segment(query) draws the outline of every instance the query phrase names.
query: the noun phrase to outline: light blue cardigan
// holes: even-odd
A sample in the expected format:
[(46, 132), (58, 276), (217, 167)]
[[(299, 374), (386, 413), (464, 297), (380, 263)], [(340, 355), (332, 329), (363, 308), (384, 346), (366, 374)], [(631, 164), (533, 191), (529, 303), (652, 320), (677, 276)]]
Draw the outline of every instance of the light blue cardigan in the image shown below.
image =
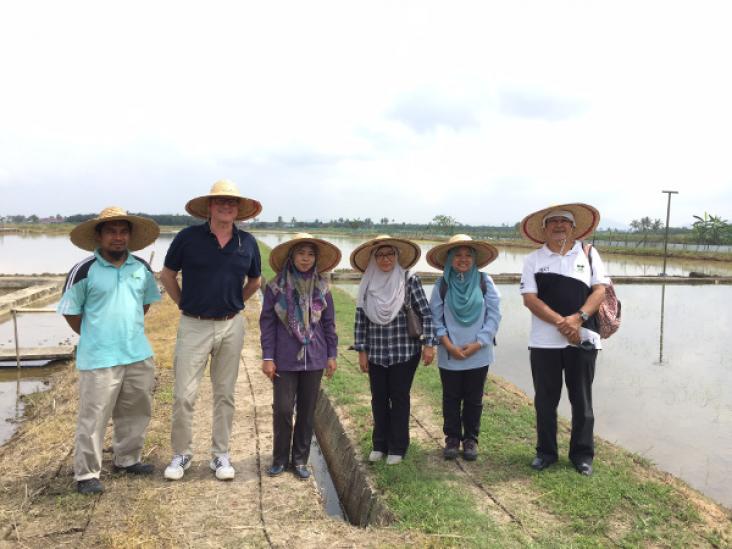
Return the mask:
[(439, 344), (438, 349), (438, 367), (449, 370), (466, 370), (478, 368), (489, 365), (494, 362), (494, 347), (493, 342), (497, 332), (501, 318), (499, 305), (500, 301), (500, 294), (491, 277), (481, 271), (480, 275), (486, 280), (486, 292), (484, 296), (483, 313), (472, 326), (463, 326), (456, 321), (450, 309), (446, 307), (440, 294), (441, 278), (435, 283), (430, 300), (430, 306), (432, 313), (436, 337), (438, 341), (446, 334), (456, 346), (462, 346), (478, 341), (483, 347), (471, 356), (463, 360), (457, 360), (450, 357), (443, 345)]

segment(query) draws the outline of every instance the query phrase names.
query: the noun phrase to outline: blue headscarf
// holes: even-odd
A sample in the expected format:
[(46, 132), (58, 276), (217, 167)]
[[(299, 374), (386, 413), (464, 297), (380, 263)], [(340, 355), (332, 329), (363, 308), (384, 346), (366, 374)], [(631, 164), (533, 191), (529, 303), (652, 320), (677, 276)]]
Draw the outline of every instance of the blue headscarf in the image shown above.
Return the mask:
[(446, 296), (447, 304), (458, 323), (465, 326), (471, 326), (477, 321), (482, 311), (484, 298), (480, 286), (480, 278), (481, 274), (476, 267), (476, 252), (473, 248), (469, 248), (473, 259), (473, 263), (470, 270), (465, 273), (456, 272), (452, 267), (455, 252), (460, 247), (455, 247), (449, 251), (445, 265), (443, 277), (448, 286), (448, 290)]

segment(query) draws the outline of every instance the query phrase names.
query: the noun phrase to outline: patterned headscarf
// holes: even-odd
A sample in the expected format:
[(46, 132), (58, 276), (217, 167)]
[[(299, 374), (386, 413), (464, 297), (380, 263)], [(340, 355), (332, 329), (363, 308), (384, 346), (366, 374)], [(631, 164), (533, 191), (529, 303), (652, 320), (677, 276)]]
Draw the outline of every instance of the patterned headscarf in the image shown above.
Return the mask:
[(449, 251), (445, 265), (443, 277), (448, 286), (447, 299), (447, 304), (456, 320), (463, 326), (472, 326), (478, 319), (482, 310), (484, 299), (480, 286), (480, 273), (475, 264), (476, 253), (473, 248), (469, 248), (473, 259), (473, 263), (470, 270), (465, 273), (456, 272), (452, 266), (455, 254), (459, 247), (455, 247)]
[(328, 281), (317, 272), (317, 247), (314, 247), (316, 258), (312, 268), (306, 272), (300, 272), (294, 264), (293, 256), (296, 251), (309, 244), (295, 246), (291, 249), (282, 271), (268, 284), (275, 298), (275, 312), (288, 331), (303, 345), (297, 357), (301, 361), (307, 345), (311, 342), (314, 325), (318, 323), (321, 317), (323, 310), (327, 307), (326, 296), (329, 291)]

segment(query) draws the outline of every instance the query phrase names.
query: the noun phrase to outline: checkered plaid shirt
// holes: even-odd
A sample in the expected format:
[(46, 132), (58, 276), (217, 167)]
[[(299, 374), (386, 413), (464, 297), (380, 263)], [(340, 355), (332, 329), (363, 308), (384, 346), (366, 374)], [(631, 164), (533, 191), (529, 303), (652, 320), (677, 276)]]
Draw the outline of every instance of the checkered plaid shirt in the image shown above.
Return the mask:
[(383, 325), (374, 324), (368, 318), (362, 308), (357, 308), (354, 332), (354, 349), (358, 351), (365, 351), (370, 362), (384, 366), (405, 362), (420, 352), (422, 345), (436, 345), (431, 312), (425, 293), (418, 275), (414, 275), (408, 281), (407, 288), (412, 308), (422, 317), (423, 334), (421, 339), (411, 338), (408, 333), (405, 308), (403, 306), (397, 315), (389, 324)]

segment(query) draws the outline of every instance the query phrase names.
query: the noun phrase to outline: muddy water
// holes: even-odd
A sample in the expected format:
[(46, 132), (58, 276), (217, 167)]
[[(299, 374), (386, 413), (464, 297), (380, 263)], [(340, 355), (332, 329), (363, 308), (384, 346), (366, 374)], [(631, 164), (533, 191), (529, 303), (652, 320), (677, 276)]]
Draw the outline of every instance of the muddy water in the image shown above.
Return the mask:
[[(70, 328), (63, 318), (54, 312), (49, 313), (19, 314), (17, 318), (19, 341), (21, 347), (49, 347), (64, 344), (76, 344), (78, 337)], [(9, 320), (0, 324), (0, 348), (7, 349), (14, 349), (14, 340), (13, 321)], [(57, 301), (48, 305), (44, 305), (42, 308), (55, 309)]]
[[(593, 394), (597, 435), (650, 459), (663, 469), (683, 479), (691, 485), (728, 507), (732, 507), (732, 392), (732, 360), (726, 346), (732, 321), (732, 286), (645, 286), (621, 285), (616, 288), (623, 304), (623, 323), (619, 332), (605, 342), (597, 362)], [(496, 360), (489, 372), (507, 379), (533, 398), (533, 388), (527, 350), (531, 314), (523, 306), (517, 285), (500, 285), (503, 317), (497, 339)], [(571, 413), (565, 390), (559, 409), (561, 415), (569, 419)], [(344, 285), (351, 295), (355, 295), (356, 285)], [(433, 287), (425, 286), (429, 296)]]
[[(41, 367), (45, 362), (25, 362), (19, 373), (15, 367), (15, 362), (0, 364), (0, 445), (10, 438), (15, 431), (23, 413), (23, 402), (21, 397), (48, 388), (48, 377), (59, 367)], [(19, 314), (18, 319), (18, 330), (20, 345), (24, 347), (53, 346), (60, 344), (76, 344), (77, 338), (61, 316), (54, 313), (45, 313), (41, 314)], [(0, 348), (14, 349), (13, 321), (0, 322)], [(47, 308), (55, 308), (56, 303), (51, 303)]]
[[(89, 252), (74, 247), (65, 235), (29, 235), (0, 235), (0, 274), (66, 273), (76, 262), (88, 256)], [(606, 255), (605, 259), (610, 275), (657, 275), (663, 270), (663, 259), (641, 258), (632, 256)], [(697, 261), (668, 259), (666, 274), (686, 276), (692, 271), (714, 274), (732, 276), (732, 262)], [(532, 250), (522, 248), (500, 247), (499, 258), (487, 269), (493, 273), (521, 273), (524, 256)], [(135, 253), (148, 261), (154, 252), (152, 264), (154, 270), (159, 271), (162, 267), (166, 251), (173, 238), (173, 234), (163, 234), (154, 244)], [(338, 268), (350, 269), (349, 255), (363, 240), (351, 237), (324, 236), (341, 249), (343, 256)], [(290, 238), (292, 234), (256, 232), (255, 236), (270, 246), (274, 246)], [(422, 255), (415, 269), (423, 271), (434, 271), (426, 262), (426, 254), (434, 243), (421, 243)]]
[(43, 379), (17, 379), (17, 372), (12, 372), (13, 379), (5, 379), (10, 377), (7, 373), (0, 370), (0, 445), (4, 444), (13, 434), (17, 428), (17, 424), (23, 416), (24, 410), (24, 405), (21, 397), (39, 391), (45, 390), (49, 387), (48, 382)]

